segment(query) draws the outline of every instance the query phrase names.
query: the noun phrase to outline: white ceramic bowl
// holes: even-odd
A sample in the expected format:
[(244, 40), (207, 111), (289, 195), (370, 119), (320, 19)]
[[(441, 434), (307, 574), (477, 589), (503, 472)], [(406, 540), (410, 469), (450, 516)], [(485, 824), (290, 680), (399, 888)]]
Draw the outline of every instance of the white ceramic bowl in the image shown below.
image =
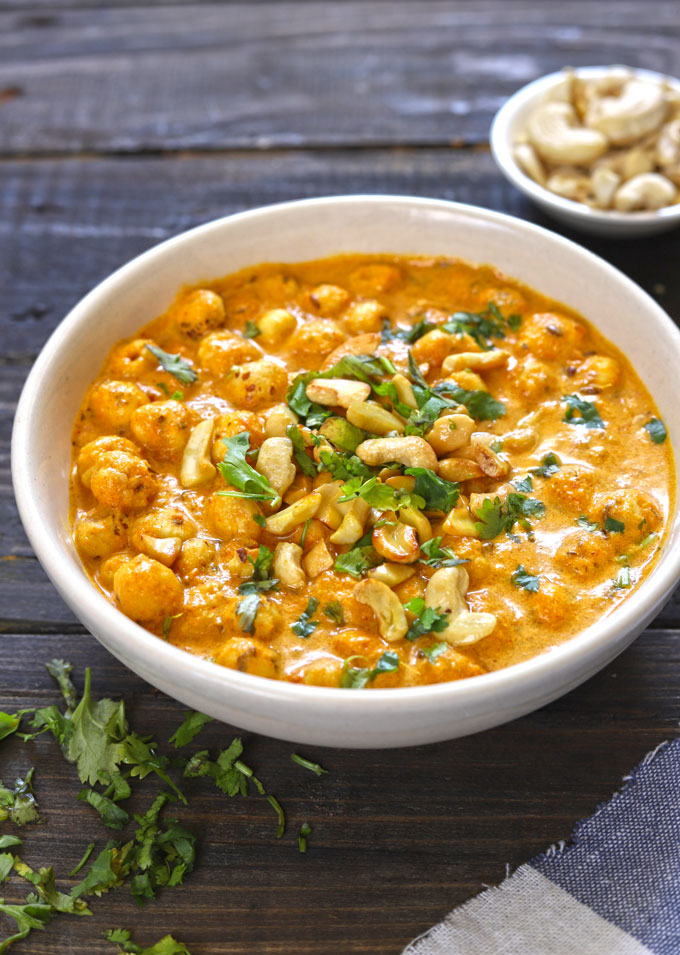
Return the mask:
[(273, 681), (217, 666), (165, 643), (125, 617), (87, 580), (68, 533), (68, 495), (72, 423), (86, 388), (116, 339), (132, 334), (169, 304), (180, 285), (213, 278), (262, 261), (300, 261), (345, 252), (422, 254), (458, 257), (473, 263), (488, 263), (581, 312), (635, 361), (639, 373), (654, 395), (676, 448), (680, 446), (680, 429), (675, 382), (680, 361), (680, 333), (659, 306), (636, 285), (604, 261), (563, 238), (522, 221), (474, 207), (434, 200), (394, 197), (354, 196), (292, 202), (238, 214), (203, 225), (157, 246), (116, 271), (78, 303), (49, 339), (28, 377), (16, 415), (12, 452), (13, 480), (20, 513), (34, 550), (61, 595), (84, 624), (114, 655), (151, 684), (188, 705), (237, 726), (290, 741), (350, 747), (393, 747), (438, 741), (483, 730), (534, 710), (583, 682), (620, 653), (654, 617), (680, 576), (680, 520), (671, 514), (669, 536), (654, 572), (613, 614), (553, 651), (502, 671), (457, 682), (412, 688), (353, 691)]
[[(495, 161), (506, 178), (550, 216), (567, 225), (585, 232), (617, 238), (630, 238), (664, 232), (680, 225), (680, 204), (650, 212), (633, 212), (625, 213), (612, 210), (597, 210), (580, 203), (559, 196), (540, 185), (522, 171), (513, 156), (513, 148), (518, 134), (526, 130), (531, 113), (565, 77), (561, 71), (541, 77), (518, 90), (500, 109), (493, 120), (490, 135), (491, 148)], [(669, 84), (680, 92), (680, 80), (650, 70), (634, 69), (635, 74)], [(611, 70), (610, 65), (577, 68), (578, 75), (586, 79), (601, 76)]]

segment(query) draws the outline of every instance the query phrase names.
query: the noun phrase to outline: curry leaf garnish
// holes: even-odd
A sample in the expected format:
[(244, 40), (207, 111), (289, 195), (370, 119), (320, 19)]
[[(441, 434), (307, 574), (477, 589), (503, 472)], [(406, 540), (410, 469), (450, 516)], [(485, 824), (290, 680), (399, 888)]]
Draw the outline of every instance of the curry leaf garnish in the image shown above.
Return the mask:
[(660, 419), (654, 417), (644, 426), (648, 433), (653, 443), (658, 444), (663, 443), (667, 437), (667, 431), (665, 425)]
[(563, 395), (563, 399), (567, 406), (563, 421), (577, 425), (581, 425), (591, 429), (601, 429), (605, 428), (605, 424), (601, 417), (595, 404), (586, 400), (575, 394)]
[(447, 642), (443, 641), (428, 647), (420, 647), (419, 652), (428, 659), (431, 664), (435, 663), (439, 656), (446, 652), (449, 646)]
[(522, 588), (531, 593), (538, 592), (540, 584), (540, 575), (532, 575), (520, 564), (512, 575), (511, 580), (515, 587)]
[(246, 457), (250, 450), (249, 440), (250, 436), (249, 432), (242, 432), (236, 435), (223, 439), (222, 443), (226, 449), (223, 461), (216, 465), (225, 481), (237, 488), (238, 492), (228, 491), (219, 491), (218, 495), (242, 497), (258, 500), (270, 501), (276, 504), (279, 500), (279, 496), (265, 476), (257, 471), (247, 462)]
[(180, 748), (189, 744), (203, 728), (208, 724), (213, 721), (213, 718), (197, 711), (185, 711), (185, 719), (180, 725), (170, 738), (169, 742), (174, 744), (175, 748)]
[(625, 524), (609, 516), (604, 520), (604, 529), (606, 533), (615, 533), (622, 534), (625, 530)]
[(333, 601), (323, 606), (323, 614), (339, 626), (343, 626), (345, 622), (344, 613), (342, 605), (339, 601)]
[(416, 478), (414, 493), (424, 499), (426, 508), (448, 512), (456, 505), (459, 497), (459, 483), (449, 481), (440, 477), (432, 470), (423, 467), (405, 468), (405, 474)]
[(171, 354), (154, 345), (148, 345), (144, 346), (156, 357), (163, 369), (184, 384), (192, 384), (197, 381), (198, 376), (192, 365), (179, 354)]
[(320, 764), (311, 761), (303, 757), (296, 753), (291, 753), (291, 759), (292, 761), (302, 767), (309, 770), (319, 777), (327, 773), (327, 770), (323, 768)]
[(474, 515), (480, 519), (475, 522), (475, 527), (482, 539), (487, 540), (493, 539), (503, 532), (510, 533), (518, 520), (524, 530), (530, 530), (531, 526), (528, 517), (544, 517), (545, 507), (542, 502), (519, 493), (510, 493), (502, 503), (499, 497), (492, 499), (486, 497)]
[(560, 469), (561, 465), (561, 461), (553, 452), (549, 452), (542, 460), (541, 464), (539, 467), (531, 469), (531, 474), (546, 478), (550, 477)]
[(307, 639), (319, 625), (319, 621), (312, 621), (311, 618), (317, 610), (319, 602), (315, 597), (310, 597), (306, 608), (298, 619), (291, 627), (294, 633), (304, 639)]
[(410, 624), (405, 638), (412, 641), (419, 637), (429, 633), (437, 633), (445, 630), (448, 625), (448, 614), (438, 608), (426, 607), (423, 597), (415, 597), (405, 605), (405, 609), (415, 617)]
[(458, 558), (450, 547), (441, 547), (443, 538), (439, 536), (424, 542), (420, 545), (420, 552), (426, 556), (420, 559), (421, 562), (435, 568), (458, 566), (467, 562), (465, 559)]

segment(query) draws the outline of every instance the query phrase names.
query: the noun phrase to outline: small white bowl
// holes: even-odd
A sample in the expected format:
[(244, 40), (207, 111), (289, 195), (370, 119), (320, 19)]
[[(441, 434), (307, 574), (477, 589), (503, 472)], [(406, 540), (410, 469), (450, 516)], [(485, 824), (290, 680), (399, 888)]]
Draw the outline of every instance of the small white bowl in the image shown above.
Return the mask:
[(154, 686), (186, 704), (239, 727), (291, 741), (346, 747), (393, 747), (432, 742), (469, 734), (511, 720), (547, 703), (586, 680), (621, 652), (655, 616), (680, 576), (680, 522), (676, 509), (669, 515), (669, 536), (653, 572), (616, 611), (554, 650), (504, 670), (457, 682), (410, 688), (352, 691), (275, 681), (220, 667), (162, 641), (123, 615), (88, 581), (74, 548), (68, 522), (72, 423), (87, 387), (116, 340), (131, 335), (168, 306), (179, 286), (216, 277), (263, 261), (294, 262), (346, 252), (411, 254), (456, 257), (478, 264), (487, 263), (581, 312), (627, 354), (634, 356), (637, 370), (655, 397), (676, 449), (680, 447), (676, 381), (680, 358), (680, 333), (665, 313), (645, 292), (606, 262), (565, 239), (523, 221), (470, 206), (408, 197), (351, 196), (294, 202), (258, 209), (211, 222), (158, 245), (119, 269), (81, 300), (53, 333), (28, 376), (16, 413), (12, 450), (13, 481), (20, 513), (32, 546), (56, 588), (87, 628), (119, 659)]
[[(552, 217), (569, 226), (588, 233), (618, 238), (629, 238), (665, 232), (680, 225), (680, 204), (649, 212), (623, 212), (593, 209), (584, 204), (558, 196), (539, 184), (522, 171), (513, 156), (513, 150), (518, 134), (525, 132), (532, 112), (564, 78), (564, 73), (560, 71), (542, 77), (521, 88), (507, 100), (495, 116), (490, 130), (490, 144), (495, 161), (506, 178)], [(680, 91), (680, 80), (650, 70), (630, 68), (636, 75), (665, 83)], [(577, 68), (576, 73), (586, 79), (598, 78), (610, 71), (612, 66), (594, 66)]]

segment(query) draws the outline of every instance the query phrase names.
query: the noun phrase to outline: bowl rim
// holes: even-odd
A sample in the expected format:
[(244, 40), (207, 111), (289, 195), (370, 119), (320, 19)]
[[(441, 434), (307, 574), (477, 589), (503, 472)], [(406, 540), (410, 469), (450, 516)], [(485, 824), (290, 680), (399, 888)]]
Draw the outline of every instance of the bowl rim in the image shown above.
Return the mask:
[[(569, 239), (516, 217), (467, 204), (412, 196), (355, 194), (286, 201), (236, 213), (203, 223), (161, 242), (122, 265), (81, 298), (50, 334), (28, 375), (17, 406), (11, 445), (12, 477), (18, 510), (32, 548), (55, 587), (77, 615), (96, 620), (106, 635), (105, 646), (116, 655), (140, 665), (149, 673), (169, 674), (169, 680), (181, 676), (182, 685), (200, 684), (224, 690), (247, 691), (249, 696), (285, 705), (300, 702), (355, 713), (388, 710), (404, 714), (453, 699), (464, 709), (482, 698), (550, 685), (550, 673), (562, 668), (569, 673), (569, 663), (593, 659), (608, 645), (617, 646), (617, 634), (631, 632), (655, 613), (680, 578), (680, 547), (674, 549), (665, 544), (648, 579), (614, 611), (562, 644), (512, 666), (461, 680), (411, 687), (374, 689), (362, 694), (348, 693), (341, 688), (306, 685), (264, 678), (223, 667), (160, 639), (124, 615), (92, 583), (82, 569), (63, 559), (66, 546), (57, 538), (43, 532), (40, 507), (33, 480), (25, 480), (33, 431), (40, 415), (35, 399), (41, 383), (57, 365), (54, 357), (65, 349), (80, 328), (96, 314), (99, 301), (117, 288), (140, 277), (168, 252), (191, 244), (195, 238), (217, 232), (248, 219), (253, 220), (289, 215), (302, 208), (361, 205), (390, 206), (448, 212), (549, 240), (554, 245), (597, 261), (605, 276), (627, 287), (627, 293), (667, 326), (680, 354), (680, 331), (655, 300), (616, 267)], [(668, 519), (667, 538), (678, 519), (678, 497)], [(611, 653), (611, 659), (623, 646)]]
[[(517, 113), (531, 102), (539, 101), (564, 78), (564, 69), (543, 75), (516, 90), (505, 102), (495, 114), (490, 130), (490, 143), (492, 154), (499, 168), (516, 187), (539, 203), (551, 206), (572, 217), (579, 216), (593, 223), (607, 224), (621, 228), (622, 233), (627, 225), (633, 229), (641, 225), (665, 222), (680, 217), (680, 201), (658, 210), (625, 212), (614, 210), (599, 210), (553, 193), (530, 177), (519, 167), (512, 154), (511, 128)], [(609, 66), (586, 66), (573, 68), (573, 72), (586, 78), (595, 78), (603, 75), (614, 68), (624, 68), (642, 77), (664, 82), (680, 92), (680, 78), (647, 69), (614, 64)]]

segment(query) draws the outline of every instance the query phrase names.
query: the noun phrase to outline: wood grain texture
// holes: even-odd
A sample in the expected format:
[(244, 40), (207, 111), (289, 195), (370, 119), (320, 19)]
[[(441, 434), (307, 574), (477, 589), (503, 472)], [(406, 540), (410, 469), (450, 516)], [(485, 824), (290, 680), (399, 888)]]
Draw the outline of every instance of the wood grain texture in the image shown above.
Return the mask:
[(0, 106), (0, 142), (3, 153), (259, 148), (346, 145), (479, 143), (487, 140), (490, 119), (506, 97), (527, 81), (561, 66), (621, 62), (680, 75), (680, 20), (673, 2), (591, 4), (587, 2), (547, 3), (428, 0), (415, 3), (354, 1), (338, 3), (315, 2), (196, 4), (189, 14), (183, 6), (94, 6), (89, 10), (53, 5), (47, 17), (21, 8), (0, 12), (0, 90), (17, 91)]
[[(140, 912), (125, 888), (92, 903), (93, 919), (57, 918), (44, 935), (33, 935), (23, 950), (35, 955), (59, 951), (96, 955), (111, 950), (97, 939), (105, 928), (120, 925), (138, 929), (137, 937), (148, 942), (170, 929), (185, 940), (194, 955), (233, 955), (237, 953), (396, 953), (411, 938), (487, 884), (503, 879), (506, 861), (512, 868), (569, 834), (575, 822), (618, 789), (623, 775), (662, 739), (676, 733), (680, 699), (672, 675), (680, 665), (680, 638), (676, 632), (648, 633), (612, 665), (571, 695), (522, 720), (481, 735), (412, 750), (345, 752), (306, 747), (301, 751), (330, 770), (321, 780), (290, 763), (291, 745), (245, 734), (246, 758), (287, 809), (288, 831), (283, 841), (275, 841), (272, 809), (259, 797), (230, 800), (198, 780), (187, 784), (190, 806), (176, 810), (184, 824), (201, 834), (199, 865), (182, 890), (168, 890)], [(46, 705), (57, 697), (38, 661), (57, 655), (74, 662), (79, 684), (85, 664), (94, 667), (94, 693), (126, 696), (131, 724), (165, 742), (182, 717), (181, 707), (130, 674), (87, 635), (34, 636), (6, 635), (3, 640), (2, 704), (7, 707)], [(53, 741), (44, 737), (31, 745), (12, 740), (2, 751), (2, 774), (5, 779), (36, 765), (36, 790), (48, 824), (25, 832), (25, 857), (35, 865), (55, 862), (61, 874), (69, 872), (90, 840), (101, 846), (108, 836), (91, 809), (75, 801), (79, 787), (73, 768), (64, 762)], [(224, 747), (237, 730), (213, 723), (188, 750)], [(296, 831), (305, 819), (314, 828), (306, 857), (297, 853)], [(149, 803), (156, 788), (150, 780), (140, 786), (139, 809)], [(6, 897), (17, 897), (15, 882)]]

